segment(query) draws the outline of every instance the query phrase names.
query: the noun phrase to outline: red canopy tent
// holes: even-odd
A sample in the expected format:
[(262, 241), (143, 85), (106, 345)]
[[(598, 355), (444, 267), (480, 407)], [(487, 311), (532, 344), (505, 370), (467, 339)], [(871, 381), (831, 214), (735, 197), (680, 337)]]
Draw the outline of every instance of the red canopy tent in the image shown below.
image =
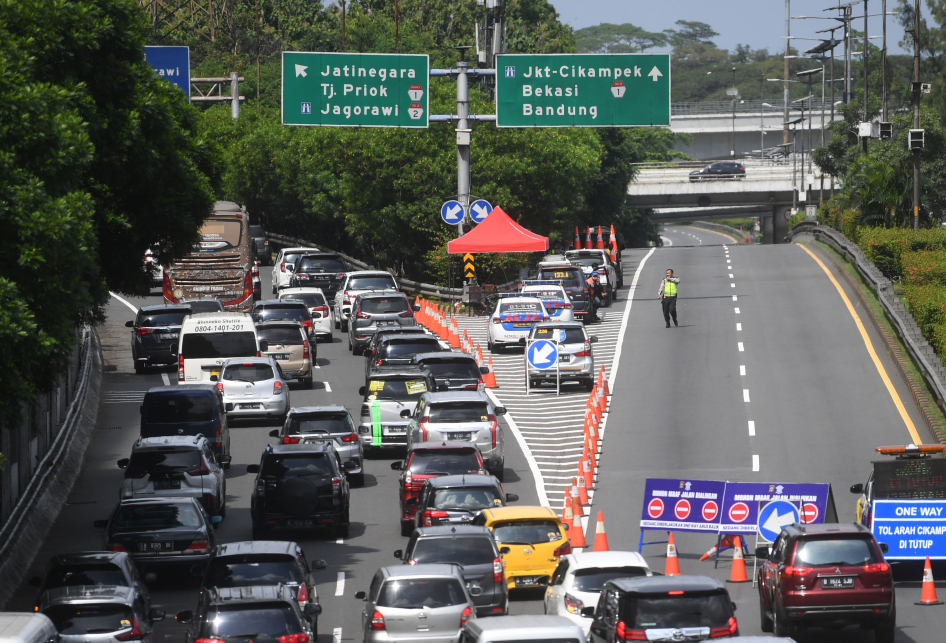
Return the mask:
[(469, 233), (448, 243), (448, 253), (453, 254), (476, 253), (495, 253), (518, 252), (547, 251), (549, 247), (549, 238), (534, 233), (520, 226), (505, 213), (500, 207), (495, 207), (485, 221), (477, 226)]

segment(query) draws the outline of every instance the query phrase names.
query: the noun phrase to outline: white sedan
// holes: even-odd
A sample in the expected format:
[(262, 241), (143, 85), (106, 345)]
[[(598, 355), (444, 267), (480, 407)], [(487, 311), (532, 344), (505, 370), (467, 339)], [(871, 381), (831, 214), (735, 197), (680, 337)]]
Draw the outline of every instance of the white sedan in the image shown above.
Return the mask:
[(614, 551), (569, 554), (561, 557), (559, 564), (552, 576), (544, 597), (545, 614), (565, 616), (581, 627), (587, 638), (593, 619), (589, 617), (582, 617), (581, 612), (583, 608), (596, 608), (602, 587), (607, 581), (618, 578), (651, 576), (652, 573), (643, 557), (635, 552)]
[(228, 419), (235, 419), (247, 417), (258, 417), (277, 418), (284, 420), (290, 408), (290, 396), (287, 382), (277, 362), (272, 357), (231, 358), (224, 363), (217, 385), (222, 394)]
[(526, 340), (534, 324), (551, 320), (548, 313), (540, 298), (533, 296), (510, 295), (505, 296), (498, 300), (488, 325), (488, 349), (493, 352), (505, 346), (520, 346), (520, 340)]
[(334, 318), (331, 307), (321, 288), (309, 287), (294, 287), (292, 288), (284, 288), (279, 291), (278, 300), (294, 299), (304, 301), (312, 317), (313, 327), (312, 333), (330, 342), (333, 336)]

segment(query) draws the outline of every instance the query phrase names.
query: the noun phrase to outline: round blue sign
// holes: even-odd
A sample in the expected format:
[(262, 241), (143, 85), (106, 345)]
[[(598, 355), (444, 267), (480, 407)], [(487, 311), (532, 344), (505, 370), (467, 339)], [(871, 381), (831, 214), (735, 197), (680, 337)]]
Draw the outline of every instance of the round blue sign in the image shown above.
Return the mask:
[(463, 219), (464, 214), (463, 207), (458, 201), (452, 200), (443, 203), (441, 210), (441, 216), (445, 223), (452, 225), (460, 223)]
[(481, 199), (472, 203), (470, 207), (470, 215), (472, 220), (477, 223), (484, 221), (491, 212), (493, 207), (488, 201)]
[(539, 340), (531, 344), (528, 349), (527, 357), (528, 361), (531, 366), (540, 370), (546, 370), (555, 366), (558, 360), (558, 350), (554, 343), (546, 340)]
[(776, 500), (768, 503), (759, 511), (758, 528), (760, 535), (770, 542), (774, 542), (783, 528), (794, 523), (799, 522), (800, 516), (798, 508), (790, 502), (782, 500)]

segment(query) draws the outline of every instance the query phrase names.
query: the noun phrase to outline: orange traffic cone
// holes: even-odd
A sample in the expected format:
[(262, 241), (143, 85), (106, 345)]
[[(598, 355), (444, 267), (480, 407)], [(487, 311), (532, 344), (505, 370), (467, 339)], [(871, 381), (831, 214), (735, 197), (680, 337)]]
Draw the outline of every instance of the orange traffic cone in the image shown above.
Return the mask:
[(714, 546), (708, 551), (703, 555), (701, 556), (700, 561), (704, 561), (714, 556), (719, 552), (732, 547), (732, 543), (728, 536), (723, 536), (718, 546)]
[(676, 548), (672, 532), (668, 532), (669, 536), (667, 547), (667, 554), (665, 570), (665, 576), (672, 576), (681, 575)]
[(591, 237), (592, 229), (593, 228), (589, 227), (586, 232), (585, 247), (584, 249), (592, 249), (593, 247)]
[(492, 357), (490, 356), (488, 360), (488, 366), (489, 372), (483, 375), (484, 384), (486, 388), (496, 388), (498, 387), (493, 369)]
[(934, 605), (942, 605), (944, 602), (938, 601), (931, 566), (931, 562), (928, 555), (926, 558), (922, 581), (921, 601), (914, 604), (927, 606)]
[(590, 459), (590, 462), (593, 469), (597, 469), (597, 460), (596, 451), (597, 449), (593, 437), (586, 440), (584, 449), (586, 452), (584, 455)]
[[(608, 381), (606, 378), (603, 378), (603, 391), (605, 398), (606, 398), (610, 397), (610, 393)], [(602, 375), (604, 372), (604, 367), (602, 367)]]
[(608, 541), (603, 520), (603, 511), (598, 511), (594, 543), (594, 551), (597, 552), (609, 551)]
[(580, 249), (581, 247), (580, 235), (578, 227), (576, 225), (575, 231), (574, 248), (576, 249)]
[(579, 461), (579, 469), (585, 481), (586, 490), (592, 488), (594, 483), (593, 472), (588, 458), (584, 457)]
[(573, 526), (568, 531), (568, 538), (572, 547), (577, 548), (582, 548), (587, 547), (587, 543), (585, 539), (583, 526), (580, 517), (574, 517)]
[(584, 515), (584, 513), (579, 496), (577, 485), (573, 478), (574, 485), (571, 489), (571, 506), (573, 515), (576, 520)]
[(577, 487), (578, 491), (579, 499), (582, 505), (590, 505), (590, 503), (585, 482), (584, 475), (573, 478), (573, 484)]
[[(568, 530), (571, 531), (573, 527), (574, 523), (574, 519), (573, 514), (570, 503), (566, 502), (563, 509), (562, 524), (568, 526)], [(566, 489), (566, 495), (568, 492), (566, 487)]]
[(458, 330), (457, 324), (455, 318), (451, 316), (450, 331), (450, 337), (449, 341), (451, 348), (460, 348), (461, 346), (460, 336)]
[(604, 249), (604, 244), (601, 226), (598, 226), (596, 248), (599, 249)]
[(735, 536), (733, 540), (734, 553), (731, 577), (727, 582), (736, 583), (750, 582), (747, 576), (746, 568), (742, 546), (741, 537)]
[(604, 391), (603, 387), (598, 387), (598, 409), (600, 414), (602, 415), (606, 412), (607, 408), (607, 398)]
[(596, 455), (600, 450), (600, 440), (599, 436), (600, 432), (600, 428), (599, 423), (596, 417), (592, 414), (591, 421), (591, 426), (590, 430), (591, 436), (595, 450)]
[(477, 362), (478, 366), (484, 366), (484, 356), (481, 347), (478, 343), (476, 346), (476, 350)]

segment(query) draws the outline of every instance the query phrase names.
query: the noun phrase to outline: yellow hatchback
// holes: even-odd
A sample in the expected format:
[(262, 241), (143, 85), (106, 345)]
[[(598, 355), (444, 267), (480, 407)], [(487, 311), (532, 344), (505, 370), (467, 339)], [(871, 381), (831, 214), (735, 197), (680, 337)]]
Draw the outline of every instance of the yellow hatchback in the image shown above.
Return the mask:
[(477, 515), (472, 524), (489, 527), (502, 555), (506, 585), (508, 589), (537, 587), (546, 585), (557, 566), (561, 556), (571, 553), (571, 547), (564, 525), (552, 509), (540, 506), (518, 506), (486, 509)]

